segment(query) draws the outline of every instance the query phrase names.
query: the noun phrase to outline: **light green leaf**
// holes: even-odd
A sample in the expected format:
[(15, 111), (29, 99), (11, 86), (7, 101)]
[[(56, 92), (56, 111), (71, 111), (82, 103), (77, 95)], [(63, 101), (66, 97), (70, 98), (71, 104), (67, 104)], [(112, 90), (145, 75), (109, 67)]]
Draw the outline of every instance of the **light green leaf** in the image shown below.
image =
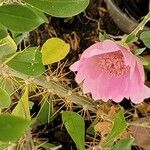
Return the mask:
[(125, 139), (120, 140), (110, 149), (113, 150), (131, 150), (131, 147), (133, 143), (134, 139), (132, 138), (127, 138)]
[(18, 117), (11, 115), (6, 114), (2, 114), (1, 116), (0, 114), (0, 141), (4, 142), (15, 141), (23, 135), (25, 131), (29, 126), (30, 122), (26, 120), (19, 117)]
[(138, 56), (138, 57), (144, 66), (150, 65), (149, 64), (149, 62), (143, 57), (142, 56)]
[(41, 75), (43, 72), (44, 74), (45, 69), (42, 63), (42, 56), (38, 48), (36, 47), (31, 47), (27, 49), (22, 52), (18, 53), (18, 55), (16, 56), (11, 60), (7, 63), (7, 65), (15, 70), (28, 75), (34, 76)]
[(12, 115), (17, 116), (24, 119), (30, 120), (31, 119), (30, 114), (29, 100), (28, 97), (28, 86), (26, 86), (25, 89), (25, 91), (18, 103), (14, 109), (13, 108)]
[(11, 145), (8, 143), (3, 143), (1, 142), (0, 146), (0, 150), (8, 150), (8, 147)]
[(7, 36), (8, 36), (7, 28), (5, 27), (0, 23), (0, 39), (2, 39), (6, 37)]
[(22, 1), (26, 2), (31, 5), (37, 8), (46, 13), (56, 17), (70, 17), (78, 14), (84, 10), (88, 5), (89, 4), (89, 0), (37, 0), (39, 1), (35, 0), (24, 0)]
[(143, 66), (148, 70), (146, 71), (150, 71), (150, 55), (145, 55), (143, 56), (147, 63), (147, 65)]
[(66, 43), (62, 40), (58, 38), (50, 38), (52, 39), (48, 39), (43, 45), (41, 49), (42, 55), (42, 61), (44, 65), (51, 64), (55, 62), (57, 62), (61, 60), (68, 54), (70, 49), (70, 45)]
[(46, 143), (41, 146), (41, 147), (45, 149), (43, 150), (55, 150), (60, 149), (57, 147), (60, 147), (50, 143)]
[(140, 39), (142, 40), (146, 47), (150, 48), (150, 31), (145, 31), (140, 34)]
[(139, 55), (143, 53), (146, 48), (142, 48), (138, 49), (135, 49), (134, 51), (134, 55), (138, 56)]
[(50, 123), (52, 120), (53, 122), (53, 120), (56, 116), (55, 114), (55, 110), (52, 103), (52, 100), (48, 98), (44, 99), (41, 105), (41, 108), (38, 115), (37, 116), (37, 121), (43, 124)]
[(31, 31), (36, 28), (41, 24), (44, 22), (42, 18), (35, 14), (34, 11), (33, 11), (26, 6), (24, 5), (14, 4), (10, 4), (8, 5), (4, 5), (0, 6), (0, 20), (1, 24), (8, 28), (9, 29), (15, 31), (22, 32)]
[(8, 55), (15, 53), (17, 49), (17, 46), (12, 38), (8, 35), (8, 36), (0, 40), (0, 59), (1, 61), (3, 57), (4, 58)]
[(16, 44), (17, 45), (18, 45), (26, 38), (28, 38), (29, 34), (28, 32), (20, 33), (12, 31), (11, 31), (14, 41)]
[(102, 41), (107, 40), (105, 39), (110, 39), (110, 38), (107, 34), (106, 32), (102, 33), (99, 33), (99, 40)]
[(76, 144), (78, 150), (84, 150), (85, 132), (85, 128), (84, 119), (78, 114), (74, 112), (70, 111), (65, 111), (62, 113), (62, 117), (63, 123), (65, 126), (68, 132)]
[(9, 106), (11, 102), (9, 94), (4, 90), (5, 89), (0, 88), (0, 108), (5, 108), (9, 107)]
[(116, 114), (113, 127), (110, 133), (106, 138), (105, 140), (101, 142), (102, 147), (106, 147), (112, 142), (116, 139), (115, 138), (125, 130), (127, 125), (126, 122), (124, 115), (124, 111), (122, 107), (121, 110)]

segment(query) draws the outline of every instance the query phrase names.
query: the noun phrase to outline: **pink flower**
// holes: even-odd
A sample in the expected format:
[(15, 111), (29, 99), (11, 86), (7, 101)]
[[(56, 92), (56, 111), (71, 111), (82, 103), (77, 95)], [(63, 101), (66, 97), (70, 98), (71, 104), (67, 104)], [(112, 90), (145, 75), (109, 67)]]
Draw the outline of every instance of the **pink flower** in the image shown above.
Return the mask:
[(92, 94), (92, 98), (96, 100), (101, 99), (105, 101), (111, 99), (116, 102), (120, 102), (124, 97), (128, 99), (130, 98), (132, 102), (136, 103), (140, 103), (141, 102), (146, 98), (150, 97), (150, 89), (146, 86), (144, 84), (144, 71), (143, 66), (139, 59), (131, 53), (129, 47), (125, 47), (110, 40), (106, 40), (102, 42), (99, 42), (91, 46), (83, 52), (79, 61), (75, 62), (70, 68), (72, 71), (77, 72), (76, 77), (75, 79), (77, 83), (81, 83), (83, 80), (83, 92), (86, 93), (90, 93)]

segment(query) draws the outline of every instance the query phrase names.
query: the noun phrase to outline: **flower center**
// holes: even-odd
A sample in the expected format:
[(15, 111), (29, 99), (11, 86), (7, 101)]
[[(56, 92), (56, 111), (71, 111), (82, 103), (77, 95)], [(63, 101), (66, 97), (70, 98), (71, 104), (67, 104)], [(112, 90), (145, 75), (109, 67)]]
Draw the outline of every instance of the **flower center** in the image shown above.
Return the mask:
[(105, 72), (111, 74), (109, 75), (117, 76), (121, 76), (127, 74), (129, 72), (130, 68), (129, 66), (126, 66), (123, 58), (123, 54), (119, 51), (115, 52), (113, 52), (105, 54), (101, 54), (99, 57), (99, 65), (100, 69), (101, 69)]

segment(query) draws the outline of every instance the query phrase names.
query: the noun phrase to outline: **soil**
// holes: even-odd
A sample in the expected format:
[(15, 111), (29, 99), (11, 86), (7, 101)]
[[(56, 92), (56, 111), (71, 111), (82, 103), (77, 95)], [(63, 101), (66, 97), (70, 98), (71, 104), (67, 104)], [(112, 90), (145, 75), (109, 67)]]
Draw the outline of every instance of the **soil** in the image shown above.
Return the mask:
[[(99, 36), (99, 32), (105, 32), (110, 35), (119, 36), (124, 34), (115, 24), (109, 15), (103, 0), (93, 0), (85, 12), (71, 18), (58, 18), (47, 16), (49, 19), (49, 24), (45, 24), (41, 25), (38, 29), (30, 33), (30, 45), (35, 46), (41, 45), (49, 38), (54, 37), (58, 37), (68, 42), (71, 46), (71, 50), (67, 57), (61, 62), (67, 62), (64, 68), (64, 72), (69, 72), (69, 73), (66, 77), (71, 80), (68, 85), (74, 88), (77, 86), (74, 80), (74, 75), (71, 71), (70, 73), (68, 67), (74, 62), (77, 61), (83, 51), (88, 47), (97, 41)], [(37, 137), (41, 139), (48, 140), (48, 142), (57, 145), (62, 145), (62, 149), (61, 147), (60, 150), (76, 150), (75, 145), (71, 138), (65, 129), (62, 125), (61, 117), (61, 113), (59, 113), (52, 123), (44, 125), (40, 125), (33, 130), (33, 134), (36, 134)], [(129, 109), (133, 107), (129, 101), (124, 101), (119, 105), (122, 105), (125, 109)], [(32, 113), (35, 114), (39, 109), (39, 104), (38, 102), (33, 105)], [(86, 137), (86, 142), (92, 142), (89, 145), (93, 143), (94, 136), (87, 134)], [(124, 7), (123, 3), (118, 4), (122, 9), (126, 10), (131, 10), (131, 8)], [(86, 122), (86, 128), (88, 128), (91, 122), (88, 119)], [(54, 64), (52, 68), (56, 68), (57, 64)], [(58, 104), (54, 107), (59, 107), (62, 106)], [(145, 9), (143, 13), (139, 15), (145, 15)], [(134, 15), (136, 17), (138, 12), (135, 12)], [(128, 11), (129, 14), (130, 12), (133, 16), (133, 12)], [(98, 135), (97, 137), (98, 141), (100, 139)], [(78, 109), (74, 109), (74, 111), (78, 111)], [(66, 110), (65, 106), (63, 109)], [(129, 4), (130, 0), (128, 0)]]

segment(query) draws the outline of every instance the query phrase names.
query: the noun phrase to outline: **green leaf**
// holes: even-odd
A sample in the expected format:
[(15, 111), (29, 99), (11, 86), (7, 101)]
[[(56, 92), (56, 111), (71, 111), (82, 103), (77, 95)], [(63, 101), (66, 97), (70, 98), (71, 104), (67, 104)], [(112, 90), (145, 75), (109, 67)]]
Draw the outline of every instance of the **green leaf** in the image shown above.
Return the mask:
[(28, 37), (29, 33), (28, 32), (20, 33), (12, 31), (11, 31), (14, 41), (16, 44), (17, 45), (19, 45), (24, 39)]
[(73, 140), (76, 144), (78, 150), (84, 150), (85, 132), (85, 128), (84, 119), (78, 114), (74, 112), (70, 111), (65, 111), (62, 113), (62, 117), (63, 123), (65, 126), (68, 132), (72, 138)]
[(0, 150), (8, 150), (8, 147), (11, 145), (8, 143), (1, 143), (0, 146)]
[(42, 56), (38, 48), (36, 47), (32, 47), (27, 49), (22, 52), (18, 52), (18, 55), (16, 56), (11, 60), (7, 63), (7, 65), (15, 70), (28, 75), (34, 76), (41, 75), (43, 72), (44, 74), (45, 69), (42, 63)]
[(26, 120), (19, 117), (18, 117), (11, 115), (6, 114), (2, 114), (1, 116), (0, 114), (0, 141), (4, 142), (15, 141), (23, 135), (25, 131), (29, 126), (30, 122)]
[(57, 62), (61, 60), (68, 54), (70, 49), (70, 45), (66, 43), (62, 40), (58, 38), (51, 38), (47, 40), (43, 45), (41, 49), (42, 55), (42, 61), (44, 65), (51, 64), (55, 62)]
[(145, 55), (143, 56), (146, 61), (148, 65), (143, 66), (148, 70), (146, 71), (150, 71), (150, 55)]
[(148, 61), (143, 57), (142, 56), (138, 56), (138, 57), (144, 66), (145, 66), (149, 65)]
[(46, 143), (41, 146), (41, 147), (45, 149), (43, 150), (56, 150), (60, 148), (58, 148), (59, 146), (58, 147), (55, 145), (50, 143)]
[(140, 39), (142, 40), (146, 47), (150, 48), (150, 31), (145, 31), (140, 34)]
[(15, 53), (17, 49), (17, 46), (11, 37), (8, 35), (8, 36), (0, 40), (0, 59), (1, 61), (3, 57), (4, 58), (8, 55)]
[(5, 27), (0, 23), (0, 39), (2, 39), (6, 37), (7, 36), (8, 36), (7, 28)]
[(45, 14), (40, 10), (37, 8), (27, 4), (27, 8), (28, 7), (34, 11), (40, 18), (41, 16), (41, 20), (42, 18), (44, 22), (49, 23), (49, 21)]
[(114, 141), (116, 137), (120, 134), (125, 130), (127, 125), (126, 122), (124, 115), (124, 111), (122, 107), (121, 110), (116, 114), (113, 127), (110, 133), (106, 138), (103, 142), (102, 140), (101, 146), (102, 144), (102, 147), (107, 147), (110, 143)]
[(85, 9), (88, 5), (89, 4), (89, 0), (38, 0), (38, 3), (37, 0), (22, 0), (33, 6), (37, 8), (46, 13), (56, 17), (70, 17), (78, 14), (84, 10), (85, 10)]
[(138, 49), (135, 49), (134, 51), (134, 55), (138, 56), (139, 55), (143, 53), (146, 48), (142, 48)]
[(132, 138), (127, 138), (125, 139), (120, 140), (110, 149), (113, 150), (131, 150), (131, 147), (133, 143), (134, 139)]
[(4, 90), (5, 89), (0, 88), (0, 108), (5, 108), (9, 107), (9, 106), (11, 102), (9, 94)]
[(30, 113), (29, 101), (28, 96), (29, 95), (28, 92), (28, 86), (26, 86), (25, 89), (25, 91), (18, 103), (14, 109), (13, 108), (12, 115), (20, 117), (24, 119), (31, 120)]
[(9, 29), (15, 31), (22, 32), (31, 31), (36, 28), (44, 22), (43, 19), (34, 13), (34, 11), (33, 11), (24, 5), (10, 4), (8, 5), (4, 5), (0, 6), (0, 20), (1, 24), (5, 26)]
[(138, 39), (136, 36), (137, 35), (132, 34), (127, 37), (125, 42), (129, 44), (130, 43), (136, 42)]
[(102, 33), (99, 33), (99, 40), (102, 41), (107, 40), (105, 39), (110, 39), (110, 38), (105, 31), (102, 35)]
[(54, 121), (52, 120), (56, 117), (55, 112), (55, 110), (52, 103), (52, 99), (51, 101), (48, 97), (48, 99), (44, 99), (41, 105), (41, 108), (37, 117), (37, 121), (43, 124), (50, 123), (52, 121)]
[(12, 80), (6, 77), (5, 76), (5, 80), (3, 77), (0, 77), (0, 82), (1, 88), (2, 88), (9, 94), (7, 95), (12, 95), (12, 94), (14, 91), (14, 85), (12, 84)]

